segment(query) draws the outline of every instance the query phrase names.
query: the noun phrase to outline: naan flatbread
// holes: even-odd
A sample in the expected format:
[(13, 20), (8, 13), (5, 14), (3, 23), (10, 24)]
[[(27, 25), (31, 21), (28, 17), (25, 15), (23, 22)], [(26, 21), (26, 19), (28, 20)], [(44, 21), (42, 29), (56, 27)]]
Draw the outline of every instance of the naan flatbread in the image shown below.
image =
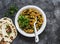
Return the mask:
[[(7, 17), (3, 18), (0, 20), (0, 26), (1, 24), (0, 29), (0, 34), (2, 34), (0, 37), (0, 42), (3, 38), (6, 43), (7, 44), (11, 43), (16, 37), (17, 36), (17, 32), (15, 27), (11, 19), (9, 18), (5, 18)], [(2, 37), (1, 38), (1, 36), (2, 36)]]

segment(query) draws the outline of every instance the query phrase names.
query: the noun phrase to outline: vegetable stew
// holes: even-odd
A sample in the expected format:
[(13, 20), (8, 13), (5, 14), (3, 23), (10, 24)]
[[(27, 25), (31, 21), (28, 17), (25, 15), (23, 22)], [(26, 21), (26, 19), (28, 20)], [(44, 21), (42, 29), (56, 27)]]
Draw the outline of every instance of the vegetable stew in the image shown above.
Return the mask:
[(18, 23), (20, 28), (27, 33), (34, 33), (34, 22), (36, 21), (36, 17), (37, 17), (37, 21), (36, 25), (37, 31), (38, 31), (43, 23), (44, 19), (43, 20), (43, 15), (41, 14), (42, 13), (37, 10), (33, 8), (28, 8), (30, 9), (26, 9), (21, 12), (18, 18)]

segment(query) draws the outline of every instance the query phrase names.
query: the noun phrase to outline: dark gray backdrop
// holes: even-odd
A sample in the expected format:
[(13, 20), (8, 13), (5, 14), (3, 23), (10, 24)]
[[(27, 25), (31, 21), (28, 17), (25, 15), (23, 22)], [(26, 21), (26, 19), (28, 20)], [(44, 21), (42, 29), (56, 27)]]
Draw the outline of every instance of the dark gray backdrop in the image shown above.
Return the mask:
[[(44, 31), (40, 36), (39, 34), (39, 38), (40, 40), (38, 44), (60, 44), (60, 0), (0, 0), (0, 18), (4, 17), (5, 10), (6, 12), (7, 10), (11, 4), (15, 4), (18, 8), (19, 6), (19, 9), (24, 6), (29, 5), (35, 5), (39, 7), (45, 12), (47, 19), (47, 25)], [(35, 38), (29, 38), (25, 37), (20, 34), (18, 34), (17, 38), (14, 40), (12, 44), (35, 44), (34, 39)], [(13, 20), (14, 23), (14, 18), (16, 14), (16, 12), (13, 17), (9, 17)]]

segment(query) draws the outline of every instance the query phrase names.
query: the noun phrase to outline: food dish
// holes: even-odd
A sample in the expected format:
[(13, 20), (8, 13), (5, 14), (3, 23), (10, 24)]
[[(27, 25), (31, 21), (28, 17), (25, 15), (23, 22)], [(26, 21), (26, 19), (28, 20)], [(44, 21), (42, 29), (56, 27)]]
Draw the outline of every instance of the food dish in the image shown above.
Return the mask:
[[(41, 34), (43, 31), (46, 25), (46, 16), (42, 9), (38, 7), (33, 5), (28, 5), (28, 6), (25, 6), (21, 8), (17, 13), (15, 18), (15, 25), (16, 25), (16, 27), (20, 34), (21, 33), (23, 35), (27, 37), (34, 37), (35, 35), (32, 30), (32, 33), (27, 33), (26, 32), (22, 30), (22, 28), (20, 26), (24, 27), (24, 26), (22, 26), (21, 24), (19, 25), (19, 23), (20, 21), (18, 20), (20, 15), (21, 15), (22, 18), (21, 12), (22, 13), (22, 11), (23, 11), (30, 8), (33, 8), (33, 9), (38, 10), (39, 14), (41, 13), (42, 16), (42, 23), (41, 23), (42, 25), (39, 26), (39, 30), (37, 31), (37, 35)], [(27, 19), (27, 22), (29, 22), (29, 20), (23, 16), (23, 19), (22, 20), (23, 21), (23, 19), (25, 20), (25, 19)], [(37, 17), (34, 17), (34, 19)], [(27, 23), (27, 26), (28, 26), (28, 23)], [(28, 16), (31, 17), (31, 16)], [(25, 14), (25, 13), (24, 13)], [(25, 19), (24, 19), (25, 18)], [(35, 21), (35, 20), (34, 20)], [(23, 23), (23, 22), (22, 22)], [(41, 27), (40, 27), (41, 26)]]
[(5, 17), (1, 19), (0, 20), (0, 44), (9, 44), (16, 38), (17, 34), (16, 28), (15, 28), (14, 24), (13, 24), (11, 19), (6, 17)]
[(28, 8), (28, 9), (23, 10), (20, 14), (18, 18), (18, 22), (19, 26), (24, 32), (32, 34), (30, 33), (34, 33), (34, 22), (36, 21), (36, 17), (37, 17), (37, 21), (36, 25), (37, 31), (38, 31), (43, 23), (44, 19), (43, 20), (43, 15), (40, 13), (42, 12), (40, 12), (36, 9), (32, 8)]

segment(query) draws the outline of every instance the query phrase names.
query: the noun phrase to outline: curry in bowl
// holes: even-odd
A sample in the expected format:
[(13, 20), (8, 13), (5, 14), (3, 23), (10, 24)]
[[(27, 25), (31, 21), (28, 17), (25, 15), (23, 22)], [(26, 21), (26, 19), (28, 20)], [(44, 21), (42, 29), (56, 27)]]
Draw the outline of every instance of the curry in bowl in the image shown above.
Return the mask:
[(33, 8), (30, 8), (23, 10), (18, 17), (18, 24), (19, 26), (24, 32), (29, 33), (34, 33), (34, 22), (36, 21), (36, 17), (37, 17), (37, 21), (36, 25), (37, 31), (39, 30), (43, 23), (44, 19), (43, 20), (43, 15), (37, 10)]

